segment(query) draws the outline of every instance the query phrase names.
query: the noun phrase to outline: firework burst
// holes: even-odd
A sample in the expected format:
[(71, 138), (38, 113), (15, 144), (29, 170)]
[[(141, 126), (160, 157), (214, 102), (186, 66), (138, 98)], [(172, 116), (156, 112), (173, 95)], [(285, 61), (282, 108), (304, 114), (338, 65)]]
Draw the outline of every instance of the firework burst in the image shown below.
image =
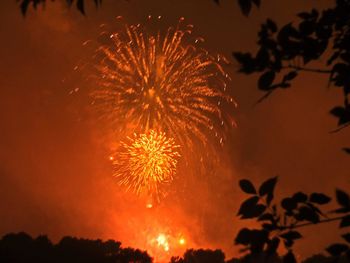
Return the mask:
[(174, 139), (165, 137), (165, 133), (158, 133), (152, 130), (146, 134), (136, 135), (135, 133), (133, 138), (128, 137), (129, 143), (122, 142), (120, 151), (115, 155), (117, 155), (113, 163), (115, 166), (115, 174), (120, 184), (126, 186), (129, 191), (132, 191), (138, 194), (146, 192), (148, 194), (158, 198), (161, 193), (161, 188), (172, 181), (173, 177), (176, 173), (177, 160), (180, 155), (178, 151), (179, 146), (175, 144)]
[(233, 121), (226, 112), (231, 110), (235, 103), (231, 97), (227, 95), (226, 88), (229, 78), (221, 65), (220, 58), (212, 56), (205, 50), (196, 46), (199, 39), (190, 44), (192, 25), (182, 25), (182, 18), (176, 28), (171, 27), (165, 32), (150, 33), (140, 25), (125, 25), (123, 29), (110, 35), (111, 45), (98, 47), (99, 61), (96, 67), (97, 86), (92, 93), (95, 107), (101, 115), (113, 127), (117, 127), (121, 130), (131, 130), (143, 133), (151, 129), (165, 132), (183, 146), (191, 148), (196, 140), (200, 141), (203, 145), (207, 144), (209, 137), (213, 136), (222, 144), (224, 137), (224, 126), (233, 124)]

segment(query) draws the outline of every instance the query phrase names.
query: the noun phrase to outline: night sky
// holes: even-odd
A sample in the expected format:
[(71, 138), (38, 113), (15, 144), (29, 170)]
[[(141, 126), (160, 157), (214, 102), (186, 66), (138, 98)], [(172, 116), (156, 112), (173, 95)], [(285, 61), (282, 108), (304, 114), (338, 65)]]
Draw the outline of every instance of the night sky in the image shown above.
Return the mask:
[[(167, 225), (182, 231), (187, 237), (191, 246), (223, 249), (228, 256), (237, 256), (237, 247), (233, 246), (234, 236), (240, 228), (251, 223), (239, 220), (236, 216), (237, 210), (244, 197), (238, 186), (239, 179), (246, 178), (259, 182), (279, 174), (278, 194), (286, 195), (300, 190), (310, 192), (315, 190), (333, 195), (336, 186), (346, 190), (350, 188), (349, 169), (349, 157), (340, 150), (348, 141), (348, 129), (333, 135), (328, 133), (336, 127), (336, 119), (328, 114), (328, 110), (342, 101), (341, 93), (327, 87), (327, 77), (313, 74), (304, 74), (295, 81), (292, 89), (277, 92), (259, 105), (254, 104), (263, 94), (256, 89), (256, 77), (236, 73), (238, 66), (231, 56), (232, 51), (255, 51), (256, 34), (261, 22), (270, 17), (282, 24), (295, 20), (295, 13), (315, 7), (324, 8), (331, 1), (325, 0), (265, 1), (259, 11), (255, 8), (248, 19), (242, 15), (235, 1), (225, 0), (220, 7), (210, 0), (113, 0), (104, 0), (100, 9), (88, 6), (85, 18), (74, 8), (69, 9), (59, 1), (46, 3), (45, 8), (29, 9), (26, 17), (22, 16), (15, 1), (0, 1), (1, 32), (0, 59), (0, 235), (10, 232), (25, 231), (33, 235), (46, 234), (57, 242), (64, 234), (90, 238), (112, 238), (134, 247), (143, 247), (142, 232), (150, 228)], [(187, 22), (195, 25), (195, 34), (204, 38), (204, 47), (210, 51), (224, 54), (232, 63), (227, 69), (232, 78), (231, 93), (239, 105), (232, 114), (239, 126), (232, 131), (220, 155), (222, 160), (214, 175), (210, 179), (200, 180), (191, 179), (188, 183), (193, 190), (188, 196), (173, 196), (152, 212), (143, 209), (143, 201), (130, 194), (125, 194), (111, 176), (108, 142), (108, 136), (103, 137), (104, 127), (95, 120), (89, 109), (89, 98), (85, 89), (84, 73), (73, 69), (91, 56), (91, 49), (82, 46), (86, 40), (98, 41), (102, 24), (113, 25), (117, 16), (122, 15), (127, 23), (142, 23), (149, 14), (163, 17), (160, 25), (164, 28), (176, 24), (180, 17), (185, 17)], [(321, 250), (337, 237), (336, 224), (332, 224), (328, 227), (318, 227), (323, 239), (311, 234), (313, 228), (304, 230), (306, 238), (297, 245), (296, 250), (301, 257), (308, 256)]]

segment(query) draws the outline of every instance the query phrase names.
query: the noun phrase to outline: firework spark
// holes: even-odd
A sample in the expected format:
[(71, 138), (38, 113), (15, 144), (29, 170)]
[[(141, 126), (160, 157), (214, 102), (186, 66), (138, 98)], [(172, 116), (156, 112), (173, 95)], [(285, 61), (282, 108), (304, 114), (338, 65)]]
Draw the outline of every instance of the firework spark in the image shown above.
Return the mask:
[(214, 136), (222, 145), (224, 134), (223, 126), (234, 123), (227, 113), (235, 104), (232, 98), (226, 94), (226, 88), (229, 78), (221, 65), (220, 58), (212, 56), (205, 50), (197, 46), (198, 38), (193, 45), (189, 44), (192, 31), (192, 25), (182, 25), (182, 18), (176, 28), (171, 27), (165, 32), (150, 33), (140, 25), (125, 25), (124, 29), (110, 35), (113, 44), (106, 46), (101, 46), (98, 50), (100, 60), (96, 65), (97, 72), (96, 76), (98, 84), (92, 93), (94, 104), (101, 116), (107, 119), (109, 124), (122, 130), (131, 130), (143, 133), (151, 129), (163, 131), (176, 140), (183, 146), (192, 147), (196, 139), (204, 145), (208, 143), (208, 136)]
[(177, 160), (180, 155), (178, 151), (179, 146), (175, 144), (174, 139), (165, 137), (165, 133), (158, 133), (152, 130), (148, 133), (139, 135), (135, 134), (133, 138), (128, 137), (129, 143), (121, 142), (121, 148), (113, 162), (115, 166), (115, 174), (120, 184), (126, 186), (129, 191), (132, 191), (138, 194), (145, 193), (158, 198), (161, 192), (161, 187), (171, 182), (176, 172)]

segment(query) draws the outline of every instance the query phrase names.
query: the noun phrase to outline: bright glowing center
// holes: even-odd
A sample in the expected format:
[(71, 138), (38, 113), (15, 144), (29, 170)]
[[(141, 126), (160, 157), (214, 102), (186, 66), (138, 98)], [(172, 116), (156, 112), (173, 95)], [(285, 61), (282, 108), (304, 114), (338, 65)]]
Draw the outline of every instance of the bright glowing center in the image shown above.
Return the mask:
[(164, 250), (165, 251), (169, 251), (169, 244), (167, 238), (164, 234), (159, 234), (159, 235), (156, 240), (157, 240), (157, 243), (158, 247), (162, 247)]
[(149, 132), (141, 135), (134, 134), (134, 138), (129, 138), (130, 142), (129, 144), (122, 142), (121, 145), (121, 150), (116, 156), (113, 161), (116, 166), (115, 176), (118, 177), (120, 184), (126, 185), (131, 190), (139, 194), (144, 191), (149, 194), (157, 196), (159, 194), (158, 187), (163, 184), (167, 184), (172, 181), (173, 177), (176, 173), (177, 160), (180, 156), (178, 150), (179, 146), (175, 144), (174, 139), (165, 137), (165, 133), (159, 133), (153, 130)]
[(179, 243), (180, 245), (184, 245), (186, 242), (184, 238), (180, 238)]
[(148, 90), (148, 96), (151, 98), (153, 98), (155, 93), (155, 89), (153, 88), (152, 88)]

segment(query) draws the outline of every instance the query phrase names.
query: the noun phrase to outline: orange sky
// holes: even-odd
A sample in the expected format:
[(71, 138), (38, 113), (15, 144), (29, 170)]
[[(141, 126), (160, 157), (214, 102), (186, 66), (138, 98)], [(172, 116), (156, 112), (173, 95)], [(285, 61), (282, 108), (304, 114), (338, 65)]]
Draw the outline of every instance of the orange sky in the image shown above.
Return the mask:
[[(277, 92), (259, 106), (252, 106), (261, 95), (255, 87), (256, 77), (236, 74), (234, 66), (229, 70), (233, 80), (232, 93), (240, 107), (233, 113), (238, 124), (222, 153), (222, 164), (211, 178), (204, 180), (188, 180), (193, 193), (185, 192), (186, 196), (171, 196), (152, 215), (143, 206), (143, 201), (120, 191), (112, 178), (105, 139), (101, 137), (102, 129), (91, 117), (87, 109), (88, 99), (84, 90), (82, 78), (73, 68), (90, 55), (91, 51), (82, 47), (83, 42), (90, 39), (97, 40), (101, 23), (112, 24), (116, 16), (122, 15), (128, 23), (143, 22), (148, 14), (162, 15), (164, 28), (174, 24), (183, 16), (195, 26), (195, 33), (206, 38), (205, 47), (211, 51), (221, 53), (229, 57), (233, 50), (253, 50), (259, 23), (269, 16), (282, 23), (294, 20), (293, 13), (316, 6), (327, 6), (328, 0), (265, 1), (260, 11), (254, 10), (250, 18), (244, 18), (233, 1), (225, 1), (219, 8), (210, 0), (148, 0), (146, 5), (142, 0), (118, 1), (106, 0), (100, 9), (88, 8), (87, 17), (83, 17), (74, 9), (69, 10), (58, 3), (47, 2), (45, 10), (29, 11), (27, 17), (23, 18), (15, 1), (0, 1), (1, 32), (0, 55), (0, 197), (0, 235), (9, 232), (25, 231), (33, 235), (45, 233), (56, 241), (65, 234), (93, 238), (113, 238), (132, 246), (143, 245), (136, 236), (149, 224), (160, 225), (165, 228), (170, 225), (189, 235), (193, 245), (223, 248), (228, 255), (237, 255), (232, 243), (237, 230), (246, 224), (235, 217), (238, 206), (244, 198), (237, 185), (239, 179), (248, 178), (259, 181), (278, 174), (280, 181), (277, 194), (282, 195), (301, 190), (308, 191), (317, 190), (332, 194), (335, 187), (349, 190), (350, 183), (348, 171), (349, 157), (339, 150), (348, 142), (349, 129), (333, 136), (328, 133), (336, 126), (336, 120), (326, 112), (342, 100), (336, 90), (326, 88), (328, 80), (318, 75), (303, 75), (294, 82), (293, 89)], [(305, 234), (306, 238), (296, 248), (301, 257), (320, 251), (338, 235), (332, 228), (320, 228), (322, 239)], [(69, 93), (78, 87), (78, 92)]]

